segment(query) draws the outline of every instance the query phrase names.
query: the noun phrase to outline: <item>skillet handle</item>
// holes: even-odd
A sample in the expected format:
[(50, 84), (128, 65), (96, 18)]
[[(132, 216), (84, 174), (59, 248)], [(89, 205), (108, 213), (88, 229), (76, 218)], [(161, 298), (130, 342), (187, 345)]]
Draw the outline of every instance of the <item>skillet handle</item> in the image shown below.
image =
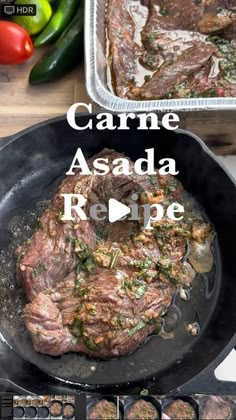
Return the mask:
[(8, 144), (13, 140), (13, 136), (8, 136), (6, 137), (0, 137), (0, 150), (4, 149), (2, 148), (4, 147)]
[(220, 380), (216, 378), (215, 374), (215, 370), (224, 359), (228, 356), (230, 352), (235, 347), (236, 333), (232, 341), (233, 345), (229, 345), (224, 353), (224, 358), (220, 361), (219, 360), (214, 362), (203, 371), (194, 378), (187, 383), (180, 387), (176, 391), (177, 393), (183, 395), (193, 394), (197, 394), (202, 393), (200, 394), (223, 395), (236, 395), (236, 382)]
[(216, 395), (236, 395), (236, 382), (218, 380), (215, 376), (214, 371), (212, 372), (207, 371), (205, 374), (200, 375), (194, 379), (189, 383), (177, 389), (177, 393), (180, 395), (199, 394), (199, 393), (203, 394)]
[(17, 385), (8, 379), (2, 378), (0, 378), (0, 392), (7, 393), (9, 393), (19, 395), (35, 395), (30, 391), (25, 389)]

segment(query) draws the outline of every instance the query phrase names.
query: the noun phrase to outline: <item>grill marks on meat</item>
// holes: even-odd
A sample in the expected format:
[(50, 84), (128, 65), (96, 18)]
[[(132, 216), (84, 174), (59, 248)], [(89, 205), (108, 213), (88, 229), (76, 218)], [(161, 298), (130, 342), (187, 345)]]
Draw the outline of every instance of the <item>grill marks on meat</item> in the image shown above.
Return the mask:
[[(23, 318), (32, 338), (33, 344), (36, 351), (54, 356), (62, 355), (67, 352), (82, 352), (94, 357), (107, 358), (121, 356), (133, 351), (151, 334), (160, 330), (162, 319), (171, 303), (173, 295), (183, 286), (190, 287), (196, 273), (188, 262), (183, 260), (187, 247), (187, 241), (196, 241), (196, 230), (192, 221), (184, 220), (177, 223), (167, 219), (152, 223), (155, 229), (146, 231), (140, 227), (143, 222), (133, 222), (121, 221), (111, 225), (106, 221), (98, 223), (90, 221), (85, 224), (77, 219), (70, 223), (64, 223), (60, 220), (61, 202), (60, 194), (67, 192), (84, 193), (90, 202), (106, 202), (116, 192), (116, 198), (128, 204), (132, 193), (136, 190), (141, 204), (152, 203), (163, 203), (164, 207), (177, 200), (181, 202), (183, 189), (179, 181), (168, 175), (161, 177), (157, 170), (157, 176), (150, 177), (134, 175), (130, 176), (80, 176), (79, 172), (63, 181), (57, 193), (40, 219), (40, 225), (28, 243), (18, 249), (18, 278), (24, 286), (29, 302), (25, 308)], [(105, 150), (88, 162), (92, 168), (92, 160), (98, 157), (107, 157), (110, 164), (116, 158), (124, 156), (113, 151)], [(199, 222), (198, 229), (201, 233), (201, 242), (205, 240), (210, 231), (203, 222)], [(39, 268), (39, 261), (44, 262), (44, 268)]]
[[(194, 0), (151, 0), (146, 4), (149, 9), (147, 21), (142, 30), (142, 44), (136, 61), (131, 60), (130, 53), (123, 50), (122, 59), (118, 60), (121, 64), (126, 56), (130, 63), (139, 61), (133, 73), (133, 83), (126, 85), (127, 89), (120, 94), (119, 88), (116, 88), (116, 93), (120, 96), (137, 100), (144, 100), (174, 97), (192, 97), (195, 87), (195, 74), (199, 73), (199, 69), (205, 68), (207, 73), (207, 85), (211, 85), (211, 90), (207, 86), (202, 97), (215, 96), (235, 96), (235, 76), (229, 80), (225, 75), (224, 68), (221, 62), (222, 55), (217, 43), (210, 39), (208, 35), (220, 36), (221, 40), (235, 41), (236, 31), (236, 3), (229, 0), (203, 0), (199, 2)], [(186, 79), (191, 80), (192, 88), (190, 94), (185, 90), (175, 91), (175, 87)], [(212, 58), (219, 59), (218, 73), (212, 76), (215, 62)], [(129, 14), (128, 2), (122, 1), (125, 5), (126, 14), (120, 15), (124, 20), (127, 13)], [(141, 71), (145, 74), (145, 68), (147, 73), (143, 84), (143, 76), (138, 78), (137, 73)], [(111, 14), (108, 18), (108, 25), (112, 26), (112, 17)], [(113, 72), (115, 68), (114, 62), (111, 67)], [(196, 94), (200, 96), (201, 92), (197, 90)], [(113, 48), (111, 44), (111, 54), (113, 55)], [(234, 44), (230, 46), (235, 49)], [(130, 71), (126, 73), (130, 76)]]

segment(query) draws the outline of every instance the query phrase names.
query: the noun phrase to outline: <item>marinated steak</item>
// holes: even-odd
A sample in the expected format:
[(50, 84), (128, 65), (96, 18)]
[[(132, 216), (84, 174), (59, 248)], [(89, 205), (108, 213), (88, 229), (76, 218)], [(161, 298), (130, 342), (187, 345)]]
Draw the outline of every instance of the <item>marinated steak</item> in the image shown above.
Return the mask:
[(115, 404), (104, 399), (103, 399), (95, 405), (89, 414), (88, 419), (89, 420), (97, 420), (101, 419), (106, 420), (115, 420), (118, 418), (117, 413), (117, 408)]
[[(17, 278), (19, 283), (23, 285), (28, 300), (32, 300), (41, 290), (53, 288), (54, 284), (61, 281), (75, 268), (77, 260), (76, 254), (84, 255), (84, 249), (79, 249), (78, 244), (75, 252), (73, 244), (77, 237), (81, 239), (82, 247), (87, 247), (91, 250), (94, 250), (96, 245), (96, 226), (88, 221), (81, 221), (78, 216), (74, 213), (75, 221), (64, 223), (60, 220), (63, 214), (63, 199), (61, 194), (71, 193), (80, 193), (87, 199), (89, 204), (101, 202), (107, 203), (109, 198), (113, 197), (115, 191), (115, 195), (116, 199), (122, 201), (135, 191), (138, 187), (142, 191), (148, 191), (152, 194), (156, 191), (157, 187), (150, 182), (148, 178), (136, 175), (134, 176), (117, 176), (109, 175), (105, 177), (97, 176), (80, 176), (77, 172), (77, 175), (68, 177), (62, 183), (57, 193), (44, 213), (38, 222), (35, 232), (31, 239), (17, 249)], [(113, 151), (103, 151), (98, 157), (108, 157), (110, 166), (115, 159), (123, 156)], [(88, 161), (88, 165), (90, 169), (96, 156)], [(172, 191), (172, 196), (178, 198), (180, 191), (176, 188), (177, 196)], [(131, 171), (135, 170), (132, 162), (130, 162)], [(104, 228), (100, 223), (100, 231)], [(165, 182), (164, 179), (159, 182)]]
[[(114, 90), (119, 96), (136, 100), (145, 100), (171, 98), (229, 96), (236, 96), (236, 74), (235, 70), (236, 54), (236, 7), (235, 2), (224, 0), (152, 0), (145, 2), (137, 1), (135, 7), (132, 1), (116, 1), (110, 0), (108, 18), (108, 38), (110, 42), (109, 63)], [(123, 33), (122, 24), (125, 29), (128, 20), (133, 30), (129, 32), (129, 41), (127, 46), (127, 37), (122, 35), (115, 45), (114, 40), (114, 33), (111, 33), (111, 28), (116, 27), (116, 33)], [(141, 20), (142, 24), (132, 19), (132, 11), (134, 7), (140, 9), (139, 14), (144, 16)], [(201, 73), (203, 69), (204, 78), (201, 84), (206, 84), (206, 89), (198, 90), (198, 79)], [(114, 9), (114, 3), (119, 3), (119, 21), (117, 26), (117, 13)], [(138, 32), (142, 43), (137, 47), (134, 40)], [(187, 84), (191, 83), (191, 89), (182, 89), (183, 81)], [(146, 4), (147, 14), (142, 11)], [(126, 89), (120, 89), (121, 83)]]
[(108, 33), (110, 44), (111, 57), (113, 65), (113, 70), (115, 74), (116, 86), (117, 93), (122, 97), (124, 97), (129, 89), (133, 84), (133, 79), (137, 71), (138, 46), (134, 41), (134, 34), (135, 28), (134, 23), (128, 11), (126, 3), (122, 0), (110, 0), (108, 10)]
[(146, 100), (157, 98), (162, 98), (172, 91), (175, 87), (175, 86), (184, 81), (192, 74), (204, 66), (215, 51), (215, 46), (197, 42), (194, 46), (185, 50), (178, 58), (175, 62), (169, 65), (165, 64), (155, 73), (153, 77), (140, 88), (132, 88), (131, 93)]
[(120, 356), (132, 351), (150, 334), (160, 327), (160, 317), (171, 303), (174, 287), (168, 284), (158, 285), (155, 281), (147, 286), (146, 281), (138, 280), (124, 271), (116, 270), (99, 269), (95, 274), (90, 275), (88, 279), (82, 277), (77, 281), (74, 273), (68, 285), (68, 280), (57, 285), (53, 294), (40, 293), (30, 304), (26, 305), (24, 316), (27, 327), (31, 334), (35, 350), (52, 355), (59, 355), (69, 351), (83, 352), (95, 357), (106, 358), (114, 356)]
[(233, 402), (229, 403), (229, 401), (226, 401), (220, 397), (210, 397), (205, 401), (204, 408), (201, 414), (201, 419), (204, 420), (224, 420), (229, 419), (233, 420), (235, 417), (234, 413), (232, 407), (234, 404)]
[(168, 407), (164, 408), (164, 413), (172, 420), (195, 420), (197, 417), (194, 409), (189, 403), (184, 401), (180, 399), (178, 399), (168, 405)]
[[(38, 222), (37, 228), (30, 241), (18, 249), (17, 273), (19, 282), (24, 288), (29, 302), (25, 308), (23, 316), (26, 326), (30, 333), (36, 351), (54, 356), (58, 356), (70, 351), (87, 353), (89, 355), (102, 358), (117, 357), (135, 350), (149, 335), (160, 331), (162, 321), (175, 293), (183, 287), (190, 287), (196, 273), (185, 257), (187, 247), (196, 241), (203, 245), (210, 231), (199, 215), (184, 219), (177, 223), (169, 219), (153, 222), (153, 230), (144, 230), (141, 221), (121, 221), (111, 224), (106, 220), (98, 222), (93, 221), (83, 222), (77, 216), (73, 222), (65, 222), (61, 220), (63, 204), (61, 194), (66, 192), (71, 193), (81, 193), (88, 199), (88, 203), (106, 203), (111, 196), (127, 204), (131, 203), (131, 195), (136, 192), (140, 204), (155, 203), (162, 203), (164, 207), (177, 200), (184, 203), (183, 189), (179, 181), (169, 175), (161, 176), (158, 171), (155, 176), (133, 175), (108, 175), (104, 177), (97, 175), (81, 176), (78, 170), (73, 176), (67, 177)], [(94, 158), (106, 156), (111, 166), (114, 159), (123, 156), (114, 151), (105, 150), (87, 162), (91, 169)], [(130, 169), (135, 165), (130, 160)]]
[(140, 399), (133, 404), (126, 415), (125, 416), (125, 420), (159, 420), (159, 414), (153, 404), (143, 399)]

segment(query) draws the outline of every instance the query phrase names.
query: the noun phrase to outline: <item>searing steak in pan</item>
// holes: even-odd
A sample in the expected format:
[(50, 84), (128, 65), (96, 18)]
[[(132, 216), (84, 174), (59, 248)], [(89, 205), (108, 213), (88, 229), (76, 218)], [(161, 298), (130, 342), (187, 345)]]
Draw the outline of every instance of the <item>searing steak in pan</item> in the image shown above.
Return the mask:
[[(63, 214), (63, 207), (64, 203), (61, 194), (72, 193), (81, 193), (84, 197), (88, 199), (88, 203), (107, 202), (107, 198), (112, 198), (116, 190), (116, 200), (121, 200), (133, 193), (137, 187), (144, 191), (155, 192), (156, 188), (148, 179), (138, 176), (133, 177), (129, 176), (110, 176), (106, 177), (96, 176), (81, 176), (78, 174), (74, 176), (68, 176), (61, 185), (58, 192), (52, 200), (49, 207), (43, 214), (38, 223), (37, 229), (31, 239), (18, 248), (17, 253), (18, 260), (17, 269), (17, 277), (20, 284), (22, 283), (28, 299), (31, 300), (42, 290), (53, 287), (55, 283), (62, 281), (65, 276), (71, 272), (76, 265), (76, 261), (73, 243), (73, 239), (79, 238), (89, 249), (94, 250), (96, 243), (96, 226), (86, 221), (80, 221), (79, 217), (72, 223), (62, 223), (61, 218)], [(112, 161), (122, 156), (116, 152), (112, 151), (108, 154), (106, 151), (99, 154), (100, 158), (108, 157), (110, 165), (112, 167)], [(178, 198), (180, 191), (178, 187), (171, 192), (172, 196)], [(91, 170), (93, 161), (96, 157), (88, 161), (88, 165)], [(131, 169), (134, 170), (133, 163), (130, 161)], [(165, 179), (159, 181), (165, 184)]]
[(193, 407), (189, 404), (189, 402), (181, 400), (182, 399), (176, 399), (175, 401), (170, 403), (168, 406), (163, 409), (164, 413), (168, 416), (169, 419), (180, 420), (196, 420), (197, 416), (195, 411)]
[(141, 398), (135, 402), (131, 405), (130, 403), (130, 408), (125, 411), (129, 411), (125, 415), (125, 420), (140, 420), (144, 419), (147, 420), (159, 420), (160, 418), (159, 414), (156, 408), (152, 403)]
[[(110, 174), (104, 178), (98, 175), (81, 176), (78, 170), (75, 175), (67, 177), (38, 222), (38, 227), (31, 239), (17, 250), (18, 260), (18, 278), (31, 302), (26, 305), (23, 316), (27, 328), (30, 332), (35, 350), (39, 352), (55, 356), (71, 351), (87, 353), (92, 356), (103, 358), (124, 355), (134, 350), (151, 334), (160, 331), (163, 317), (171, 303), (174, 294), (182, 287), (190, 287), (195, 275), (193, 267), (183, 258), (187, 249), (187, 242), (204, 244), (211, 230), (209, 225), (198, 219), (184, 220), (178, 223), (166, 218), (153, 224), (154, 230), (146, 230), (141, 226), (144, 220), (112, 223), (92, 221), (81, 221), (77, 215), (72, 223), (61, 220), (63, 205), (62, 193), (82, 193), (88, 200), (89, 205), (96, 202), (107, 203), (110, 196), (129, 204), (134, 190), (138, 196), (140, 203), (162, 203), (165, 207), (175, 200), (183, 200), (183, 188), (175, 178), (169, 175), (144, 176), (138, 175), (127, 176)], [(123, 156), (113, 151), (104, 150), (97, 156), (107, 158), (111, 168), (113, 159)], [(96, 156), (88, 162), (91, 169)], [(129, 168), (134, 169), (132, 161)]]
[(108, 401), (104, 399), (96, 403), (93, 407), (89, 413), (88, 418), (88, 420), (95, 420), (99, 419), (110, 420), (116, 420), (117, 418), (117, 406), (113, 403), (115, 402)]
[[(234, 249), (236, 200), (234, 182), (200, 140), (189, 133), (179, 130), (172, 132), (165, 130), (137, 130), (138, 120), (130, 120), (131, 130), (100, 131), (96, 129), (97, 115), (78, 115), (75, 120), (79, 126), (86, 126), (90, 117), (95, 129), (81, 132), (71, 129), (64, 117), (28, 129), (5, 142), (0, 151), (0, 228), (1, 296), (0, 317), (0, 383), (4, 388), (8, 379), (27, 391), (17, 390), (24, 395), (28, 395), (27, 390), (41, 396), (42, 389), (50, 395), (63, 395), (75, 391), (98, 392), (107, 395), (121, 393), (138, 395), (144, 387), (157, 396), (178, 389), (182, 395), (195, 394), (201, 388), (205, 393), (219, 395), (225, 392), (229, 395), (235, 395), (235, 384), (216, 381), (213, 372), (235, 345), (235, 280)], [(201, 205), (217, 236), (212, 244), (214, 266), (210, 273), (197, 275), (192, 282), (190, 299), (186, 301), (180, 298), (181, 291), (175, 295), (171, 305), (163, 319), (160, 335), (153, 334), (133, 352), (121, 357), (105, 360), (71, 352), (58, 357), (52, 357), (35, 351), (21, 315), (26, 302), (23, 291), (15, 282), (15, 263), (14, 252), (24, 241), (33, 238), (33, 233), (42, 227), (37, 220), (50, 205), (50, 201), (57, 192), (64, 175), (68, 170), (78, 147), (82, 148), (85, 158), (89, 159), (106, 147), (116, 149), (118, 154), (123, 153), (133, 161), (145, 157), (144, 148), (155, 148), (155, 166), (158, 167), (158, 161), (168, 156), (176, 160), (180, 180), (184, 187)], [(166, 233), (163, 225), (163, 245), (158, 238), (159, 246), (167, 246), (166, 252), (176, 250), (176, 256), (168, 254), (175, 260), (178, 256), (178, 264), (182, 263), (183, 250), (186, 238)], [(128, 243), (127, 230), (120, 227), (131, 225), (122, 221), (114, 225), (114, 235), (119, 245)], [(108, 228), (104, 238), (98, 225), (95, 236), (100, 237), (100, 246), (114, 241)], [(186, 324), (193, 323), (197, 319), (201, 330), (196, 338), (185, 329)], [(61, 312), (58, 296), (53, 296), (57, 285), (50, 290), (42, 290)], [(124, 283), (125, 290), (138, 296), (143, 293), (142, 284), (136, 283), (133, 290), (128, 290), (129, 283)], [(116, 260), (115, 268), (126, 267), (129, 260), (129, 253)], [(173, 339), (164, 339), (163, 333), (167, 333), (167, 326), (172, 327)], [(109, 265), (109, 256), (106, 251), (102, 262)], [(53, 323), (47, 322), (45, 326), (51, 335)], [(73, 269), (60, 284), (68, 280), (68, 288)], [(64, 311), (64, 320), (70, 317), (71, 305), (70, 301), (68, 314)], [(74, 294), (66, 289), (64, 299), (68, 301), (67, 295)], [(132, 273), (139, 272), (135, 266), (129, 267)], [(197, 226), (193, 236), (200, 238)], [(114, 123), (119, 126), (119, 119), (114, 115)], [(156, 187), (146, 179), (155, 192)], [(167, 187), (171, 179), (165, 177)], [(188, 252), (184, 257), (188, 266)], [(72, 334), (74, 343), (79, 338)], [(181, 246), (172, 246), (180, 240)], [(169, 324), (175, 318), (178, 324)], [(35, 301), (32, 296), (27, 303)], [(197, 244), (200, 251), (203, 244)], [(87, 278), (89, 273), (82, 270)], [(175, 201), (181, 201), (178, 195)], [(171, 285), (179, 290), (178, 285)]]

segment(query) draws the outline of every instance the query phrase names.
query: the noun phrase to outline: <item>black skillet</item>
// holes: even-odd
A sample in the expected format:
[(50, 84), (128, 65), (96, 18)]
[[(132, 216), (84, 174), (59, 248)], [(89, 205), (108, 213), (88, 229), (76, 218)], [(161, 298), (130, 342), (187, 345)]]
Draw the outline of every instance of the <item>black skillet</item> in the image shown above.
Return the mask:
[(25, 409), (25, 414), (26, 418), (32, 419), (36, 417), (38, 414), (37, 408), (32, 406), (30, 406)]
[[(138, 394), (143, 388), (148, 388), (154, 394), (185, 394), (197, 392), (205, 393), (236, 394), (236, 383), (217, 381), (213, 373), (215, 369), (228, 354), (236, 343), (235, 327), (236, 323), (236, 267), (235, 263), (236, 211), (236, 194), (235, 183), (217, 161), (215, 157), (198, 138), (184, 131), (172, 132), (162, 129), (158, 131), (136, 131), (137, 121), (130, 121), (131, 131), (99, 131), (95, 129), (86, 131), (76, 131), (69, 126), (65, 118), (57, 118), (26, 130), (2, 142), (0, 153), (0, 249), (5, 252), (10, 249), (10, 253), (2, 263), (0, 276), (2, 303), (0, 311), (1, 326), (0, 355), (0, 381), (1, 389), (9, 384), (17, 387), (15, 392), (34, 392), (40, 395), (47, 393), (55, 394), (72, 393), (76, 390), (83, 392)], [(93, 360), (78, 354), (67, 354), (60, 358), (55, 358), (39, 354), (34, 351), (28, 335), (16, 315), (16, 307), (20, 306), (23, 298), (15, 284), (15, 263), (12, 251), (12, 243), (20, 243), (30, 235), (35, 225), (36, 216), (43, 208), (37, 208), (36, 203), (52, 196), (69, 167), (77, 147), (81, 147), (86, 157), (90, 157), (105, 147), (113, 148), (128, 155), (134, 160), (144, 155), (144, 149), (154, 147), (156, 164), (161, 157), (171, 157), (176, 159), (180, 179), (185, 187), (201, 203), (217, 234), (214, 247), (215, 265), (209, 276), (199, 276), (193, 287), (191, 302), (177, 302), (181, 316), (173, 340), (167, 340), (154, 336), (149, 339), (133, 353), (120, 359), (107, 361)], [(192, 322), (197, 319), (201, 327), (200, 335), (196, 338), (187, 333), (184, 327), (186, 322)], [(81, 114), (78, 118), (81, 126), (88, 122), (88, 116)], [(3, 277), (8, 275), (7, 282)]]
[(25, 409), (23, 407), (17, 406), (18, 407), (14, 407), (13, 412), (14, 419), (15, 418), (23, 418), (25, 414)]
[(42, 419), (47, 418), (49, 417), (50, 411), (49, 413), (49, 408), (45, 406), (42, 406), (38, 408), (38, 418)]

